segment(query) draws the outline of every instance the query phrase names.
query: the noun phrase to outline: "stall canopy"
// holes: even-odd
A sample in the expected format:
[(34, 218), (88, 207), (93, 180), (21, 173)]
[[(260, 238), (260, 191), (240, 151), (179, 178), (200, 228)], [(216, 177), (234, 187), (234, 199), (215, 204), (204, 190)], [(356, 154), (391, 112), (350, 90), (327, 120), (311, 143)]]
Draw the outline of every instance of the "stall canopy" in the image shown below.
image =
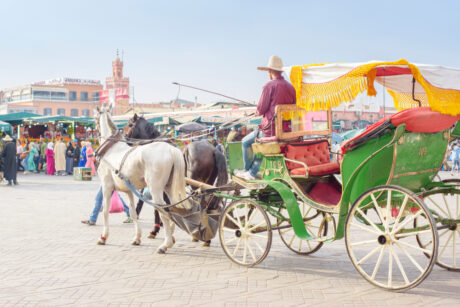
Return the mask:
[(7, 133), (11, 135), (13, 132), (12, 126), (8, 123), (3, 121), (0, 121), (0, 131), (3, 132)]
[(22, 112), (18, 112), (16, 113), (12, 113), (0, 115), (0, 121), (6, 122), (12, 125), (17, 125), (22, 124), (25, 118), (40, 117), (40, 115), (34, 113)]
[(295, 66), (284, 68), (296, 90), (297, 98), (297, 105), (307, 110), (328, 110), (339, 105), (344, 102), (350, 102), (359, 94), (366, 91), (369, 96), (375, 96), (374, 80), (382, 85), (393, 98), (395, 107), (400, 110), (422, 106), (428, 106), (433, 110), (445, 114), (456, 115), (460, 114), (460, 69), (424, 64), (414, 64), (403, 59), (393, 62), (387, 62), (375, 61), (363, 63), (314, 64), (301, 66)]

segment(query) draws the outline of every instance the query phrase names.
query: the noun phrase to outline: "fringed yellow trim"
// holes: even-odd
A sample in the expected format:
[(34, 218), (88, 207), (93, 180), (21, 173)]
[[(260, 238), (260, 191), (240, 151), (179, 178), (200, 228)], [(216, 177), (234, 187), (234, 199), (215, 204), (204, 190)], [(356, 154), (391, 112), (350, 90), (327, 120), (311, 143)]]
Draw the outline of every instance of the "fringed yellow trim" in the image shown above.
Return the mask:
[[(376, 95), (374, 84), (376, 72), (375, 67), (385, 65), (405, 65), (409, 67), (414, 77), (420, 85), (424, 88), (426, 95), (416, 95), (416, 98), (421, 100), (423, 105), (430, 106), (432, 110), (440, 112), (444, 114), (456, 115), (460, 114), (460, 91), (438, 88), (432, 85), (425, 80), (416, 66), (403, 59), (392, 62), (382, 62), (365, 64), (358, 67), (337, 79), (330, 82), (318, 84), (306, 84), (302, 83), (303, 73), (303, 69), (313, 66), (319, 66), (325, 64), (316, 64), (301, 66), (294, 66), (291, 71), (290, 79), (296, 90), (297, 101), (297, 105), (308, 111), (328, 110), (339, 105), (344, 102), (350, 102), (359, 94), (368, 89), (368, 95)], [(394, 100), (395, 107), (399, 110), (418, 106), (418, 102), (412, 100), (412, 93), (399, 93), (388, 91)]]

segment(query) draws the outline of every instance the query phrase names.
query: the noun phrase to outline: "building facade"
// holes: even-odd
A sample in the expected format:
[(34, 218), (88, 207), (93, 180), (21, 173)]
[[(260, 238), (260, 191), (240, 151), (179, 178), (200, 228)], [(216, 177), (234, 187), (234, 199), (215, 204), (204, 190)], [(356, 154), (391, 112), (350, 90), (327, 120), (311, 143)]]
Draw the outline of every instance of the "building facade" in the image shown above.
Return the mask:
[(104, 88), (99, 80), (82, 79), (72, 78), (58, 78), (56, 79), (42, 81), (27, 85), (2, 90), (0, 93), (0, 114), (4, 114), (18, 112), (28, 112), (43, 115), (60, 115), (76, 117), (89, 117), (93, 116), (93, 109), (99, 103), (100, 97), (100, 91)]

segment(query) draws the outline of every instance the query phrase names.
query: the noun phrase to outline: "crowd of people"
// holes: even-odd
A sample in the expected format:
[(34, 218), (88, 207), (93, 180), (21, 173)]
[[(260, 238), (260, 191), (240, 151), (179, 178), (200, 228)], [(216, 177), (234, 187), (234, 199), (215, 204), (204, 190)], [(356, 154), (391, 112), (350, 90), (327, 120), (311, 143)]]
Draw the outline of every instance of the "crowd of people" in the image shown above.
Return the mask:
[(90, 141), (85, 141), (75, 140), (64, 143), (62, 139), (58, 137), (55, 141), (42, 138), (37, 142), (31, 141), (27, 138), (22, 141), (18, 139), (16, 140), (7, 135), (1, 140), (1, 158), (0, 169), (4, 174), (4, 178), (8, 181), (8, 185), (18, 184), (16, 178), (17, 171), (24, 171), (24, 174), (37, 173), (43, 172), (48, 175), (72, 175), (74, 167), (87, 167), (92, 169), (92, 175), (96, 174), (94, 150)]

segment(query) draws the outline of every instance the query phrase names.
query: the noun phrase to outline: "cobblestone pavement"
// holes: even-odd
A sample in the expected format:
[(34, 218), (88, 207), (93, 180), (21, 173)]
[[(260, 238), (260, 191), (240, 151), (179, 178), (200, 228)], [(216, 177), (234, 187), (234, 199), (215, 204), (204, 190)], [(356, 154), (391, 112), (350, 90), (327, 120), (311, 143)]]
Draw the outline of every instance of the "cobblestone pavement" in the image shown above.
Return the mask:
[(0, 249), (0, 306), (18, 305), (61, 306), (65, 305), (150, 306), (208, 305), (217, 306), (294, 306), (310, 304), (335, 305), (365, 305), (380, 306), (403, 305), (460, 305), (460, 273), (450, 272), (436, 266), (428, 278), (416, 288), (404, 293), (394, 293), (381, 290), (371, 285), (356, 272), (348, 257), (343, 240), (328, 244), (312, 256), (299, 256), (289, 251), (280, 240), (278, 234), (274, 234), (272, 249), (265, 261), (253, 268), (244, 268), (232, 263), (224, 254), (217, 239), (207, 248), (191, 242), (189, 236), (180, 230), (176, 231), (177, 244), (164, 255), (154, 253), (164, 237), (162, 232), (157, 240), (146, 239), (146, 235), (153, 224), (153, 210), (149, 206), (143, 210), (140, 221), (143, 231), (142, 246), (130, 246), (135, 231), (132, 224), (123, 224), (124, 214), (114, 214), (110, 215), (111, 233), (107, 246), (97, 246), (96, 242), (102, 230), (101, 216), (96, 226), (82, 225), (79, 220), (89, 216), (98, 187), (98, 179), (91, 182), (78, 182), (69, 177), (60, 177), (40, 175), (19, 175), (19, 185), (14, 187), (0, 186), (0, 238), (2, 242)]

